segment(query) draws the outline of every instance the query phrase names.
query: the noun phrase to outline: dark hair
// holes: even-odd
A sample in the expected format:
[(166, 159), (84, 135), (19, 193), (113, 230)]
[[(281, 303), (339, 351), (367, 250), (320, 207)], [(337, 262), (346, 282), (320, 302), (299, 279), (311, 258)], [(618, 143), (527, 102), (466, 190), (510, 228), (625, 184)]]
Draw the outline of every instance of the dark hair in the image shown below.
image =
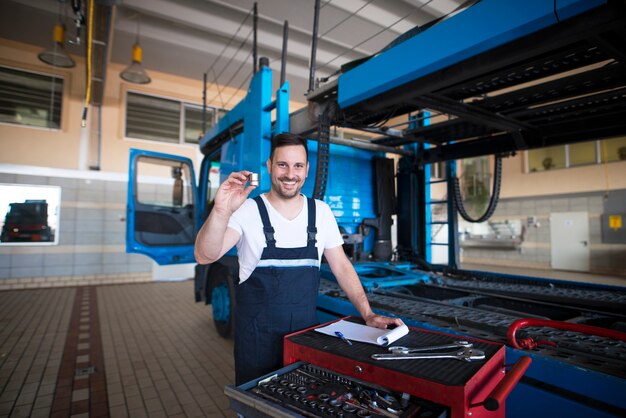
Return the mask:
[(272, 161), (275, 149), (280, 147), (287, 146), (299, 145), (304, 147), (306, 154), (306, 158), (308, 162), (308, 156), (307, 139), (295, 134), (289, 133), (282, 133), (272, 138), (271, 144), (271, 148), (270, 159)]

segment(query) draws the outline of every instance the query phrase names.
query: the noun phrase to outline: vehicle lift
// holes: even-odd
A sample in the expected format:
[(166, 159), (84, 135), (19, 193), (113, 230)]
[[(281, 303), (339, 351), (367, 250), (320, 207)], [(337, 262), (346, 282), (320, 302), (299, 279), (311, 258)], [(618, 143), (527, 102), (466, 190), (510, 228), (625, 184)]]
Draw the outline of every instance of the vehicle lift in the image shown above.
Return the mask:
[[(270, 139), (278, 133), (291, 131), (317, 141), (309, 146), (312, 170), (316, 167), (315, 184), (305, 184), (304, 194), (326, 200), (336, 214), (348, 248), (372, 247), (369, 259), (359, 259), (358, 250), (352, 253), (356, 269), (375, 311), (401, 317), (408, 326), (505, 344), (507, 364), (528, 355), (533, 362), (507, 401), (507, 416), (626, 416), (626, 292), (620, 288), (458, 269), (457, 203), (454, 197), (455, 160), (486, 155), (504, 157), (523, 150), (626, 135), (626, 3), (622, 0), (529, 0), (481, 0), (456, 15), (419, 29), (356, 66), (348, 66), (333, 80), (324, 80), (307, 93), (307, 107), (289, 115), (289, 82), (282, 83), (272, 99), (272, 71), (264, 58), (252, 79), (247, 96), (201, 139), (199, 146), (205, 157), (200, 168), (197, 229), (208, 211), (207, 183), (211, 160), (220, 159), (222, 176), (244, 168), (261, 174), (261, 185), (270, 184), (263, 156), (269, 155)], [(218, 267), (197, 266), (196, 299), (212, 303), (217, 329), (226, 336), (230, 330), (231, 300), (236, 259), (232, 250)], [(431, 253), (432, 204), (430, 197), (430, 164), (445, 162), (447, 194), (448, 265), (433, 265)], [(322, 322), (357, 314), (328, 269), (323, 267), (317, 314)], [(370, 141), (346, 140), (332, 137), (331, 126), (363, 130), (376, 136)], [(393, 258), (385, 232), (393, 213), (397, 214), (397, 248)], [(386, 129), (383, 122), (396, 115), (409, 115), (407, 129)], [(193, 261), (187, 248), (179, 254), (161, 253), (160, 263)], [(376, 191), (363, 192), (356, 179), (382, 178)], [(389, 175), (387, 154), (399, 154), (396, 172)], [(348, 202), (368, 195), (372, 198), (357, 209)], [(450, 117), (437, 123), (426, 112), (438, 112)], [(155, 255), (137, 241), (132, 251)], [(394, 186), (394, 175), (397, 182), (395, 197), (381, 192)], [(223, 278), (211, 284), (210, 275)], [(338, 177), (350, 177), (348, 186)]]

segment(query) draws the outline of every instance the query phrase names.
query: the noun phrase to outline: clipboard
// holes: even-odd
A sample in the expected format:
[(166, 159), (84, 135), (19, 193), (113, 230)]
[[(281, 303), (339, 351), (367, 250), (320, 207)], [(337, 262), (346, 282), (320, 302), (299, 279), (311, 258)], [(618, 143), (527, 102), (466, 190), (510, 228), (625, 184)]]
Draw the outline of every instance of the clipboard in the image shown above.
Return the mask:
[(408, 327), (404, 324), (393, 329), (382, 329), (359, 324), (349, 321), (341, 320), (320, 328), (315, 328), (315, 331), (335, 337), (337, 337), (337, 332), (340, 332), (347, 339), (351, 341), (357, 341), (382, 346), (386, 346), (407, 335), (409, 331)]

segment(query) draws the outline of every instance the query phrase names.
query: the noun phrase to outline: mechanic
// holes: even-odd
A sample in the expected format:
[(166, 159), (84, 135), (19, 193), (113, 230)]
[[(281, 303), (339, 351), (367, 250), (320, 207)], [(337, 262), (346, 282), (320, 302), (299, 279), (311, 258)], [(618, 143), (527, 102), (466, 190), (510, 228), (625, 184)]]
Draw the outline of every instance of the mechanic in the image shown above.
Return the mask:
[(238, 252), (239, 268), (239, 283), (235, 288), (234, 346), (236, 385), (247, 382), (282, 367), (283, 337), (287, 334), (316, 325), (316, 305), (320, 276), (319, 266), (323, 254), (338, 282), (368, 326), (383, 328), (401, 325), (402, 320), (375, 314), (371, 309), (365, 293), (355, 270), (342, 248), (343, 240), (336, 221), (329, 206), (322, 201), (308, 198), (300, 193), (309, 172), (308, 152), (305, 138), (289, 133), (284, 133), (273, 137), (270, 156), (266, 163), (271, 182), (271, 191), (249, 200), (248, 195), (257, 187), (248, 183), (251, 171), (233, 172), (220, 186), (215, 196), (213, 209), (197, 236), (195, 247), (195, 259), (202, 264), (214, 263), (236, 244)]

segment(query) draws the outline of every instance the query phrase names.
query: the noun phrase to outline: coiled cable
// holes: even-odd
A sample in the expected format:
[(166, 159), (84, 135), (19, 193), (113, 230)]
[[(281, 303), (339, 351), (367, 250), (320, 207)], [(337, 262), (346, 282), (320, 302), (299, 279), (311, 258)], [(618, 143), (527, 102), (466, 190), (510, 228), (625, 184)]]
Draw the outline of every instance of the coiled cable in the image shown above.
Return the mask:
[(500, 155), (494, 155), (494, 175), (492, 191), (489, 203), (487, 208), (482, 216), (476, 219), (472, 218), (467, 212), (464, 206), (460, 190), (459, 180), (457, 176), (452, 179), (454, 191), (453, 197), (458, 211), (462, 218), (467, 221), (473, 223), (480, 223), (489, 219), (494, 213), (498, 203), (501, 185), (502, 169), (502, 159)]

